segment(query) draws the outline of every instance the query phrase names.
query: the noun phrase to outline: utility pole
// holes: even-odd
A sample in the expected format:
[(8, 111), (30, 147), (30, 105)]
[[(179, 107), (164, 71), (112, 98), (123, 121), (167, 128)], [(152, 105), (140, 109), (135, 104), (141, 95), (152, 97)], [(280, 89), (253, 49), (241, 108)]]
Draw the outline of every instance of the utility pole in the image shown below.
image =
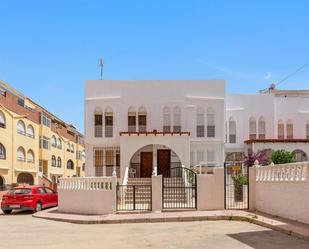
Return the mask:
[(100, 67), (100, 78), (102, 81), (103, 75), (103, 70), (104, 62), (103, 58), (100, 58), (100, 63), (99, 61)]

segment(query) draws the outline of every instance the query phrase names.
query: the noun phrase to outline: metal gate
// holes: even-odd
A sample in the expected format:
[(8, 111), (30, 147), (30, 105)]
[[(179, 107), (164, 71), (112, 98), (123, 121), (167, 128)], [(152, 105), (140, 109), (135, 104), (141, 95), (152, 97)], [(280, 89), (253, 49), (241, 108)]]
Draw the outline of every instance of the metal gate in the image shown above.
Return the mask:
[(224, 175), (225, 195), (224, 197), (225, 209), (248, 209), (249, 207), (249, 167), (245, 166), (243, 162), (225, 162), (224, 167)]
[(133, 211), (137, 210), (142, 211), (151, 211), (152, 209), (152, 186), (150, 185), (117, 185), (116, 197), (117, 201), (117, 211)]
[(197, 180), (196, 173), (190, 169), (182, 167), (176, 167), (170, 169), (163, 173), (162, 182), (162, 209), (197, 209), (197, 193), (196, 186)]

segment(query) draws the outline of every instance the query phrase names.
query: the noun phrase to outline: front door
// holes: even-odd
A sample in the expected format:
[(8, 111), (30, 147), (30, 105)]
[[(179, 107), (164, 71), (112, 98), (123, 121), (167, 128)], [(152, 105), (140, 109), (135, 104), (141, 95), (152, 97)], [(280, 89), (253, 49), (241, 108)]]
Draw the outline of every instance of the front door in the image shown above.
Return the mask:
[(158, 172), (156, 173), (159, 175), (163, 174), (164, 172), (170, 169), (171, 154), (171, 150), (158, 150), (157, 153)]
[(140, 153), (141, 161), (141, 174), (140, 174), (142, 178), (148, 178), (152, 176), (153, 157), (153, 153), (151, 152), (142, 152)]

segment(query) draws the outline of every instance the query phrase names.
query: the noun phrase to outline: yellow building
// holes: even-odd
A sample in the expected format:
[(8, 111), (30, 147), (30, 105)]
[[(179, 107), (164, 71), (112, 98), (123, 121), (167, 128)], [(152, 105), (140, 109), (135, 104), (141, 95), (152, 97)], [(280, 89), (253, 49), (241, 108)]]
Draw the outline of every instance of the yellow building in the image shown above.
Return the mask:
[(58, 178), (62, 177), (85, 176), (85, 155), (83, 137), (72, 125), (67, 124), (31, 100), (4, 83), (0, 81), (0, 189), (13, 184), (24, 183), (34, 184), (51, 183), (56, 183)]

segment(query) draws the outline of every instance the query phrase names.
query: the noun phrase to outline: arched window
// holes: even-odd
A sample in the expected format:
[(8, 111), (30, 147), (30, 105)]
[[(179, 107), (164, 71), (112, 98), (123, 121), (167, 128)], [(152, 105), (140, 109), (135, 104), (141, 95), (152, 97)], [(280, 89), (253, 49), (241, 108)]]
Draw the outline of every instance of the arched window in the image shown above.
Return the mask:
[(0, 160), (5, 160), (6, 158), (6, 150), (4, 146), (2, 146), (4, 145), (0, 143)]
[(286, 129), (287, 135), (287, 139), (293, 139), (293, 122), (290, 118), (287, 122)]
[(306, 139), (309, 139), (309, 120), (307, 120), (306, 125)]
[(294, 160), (297, 162), (301, 162), (308, 161), (308, 157), (307, 155), (303, 150), (297, 149), (298, 150), (294, 150), (292, 153), (294, 157)]
[(30, 163), (34, 163), (34, 154), (32, 150), (30, 148), (27, 153), (27, 162)]
[(57, 160), (57, 167), (60, 168), (61, 168), (62, 164), (62, 161), (60, 157), (58, 157)]
[(52, 156), (51, 161), (51, 166), (56, 167), (56, 158), (53, 154)]
[(102, 137), (103, 135), (103, 124), (102, 111), (98, 106), (95, 110), (94, 115), (94, 125), (95, 127), (94, 132), (94, 136), (97, 137)]
[(17, 151), (17, 160), (20, 161), (25, 161), (25, 151), (23, 147), (19, 147)]
[(82, 153), (82, 159), (85, 159), (85, 150), (83, 150)]
[(0, 128), (5, 128), (6, 126), (6, 121), (4, 113), (0, 110)]
[(249, 139), (256, 139), (257, 130), (256, 125), (256, 119), (254, 117), (250, 117), (249, 122)]
[(105, 137), (113, 137), (113, 110), (109, 107), (105, 109)]
[(173, 132), (181, 132), (181, 109), (177, 106), (176, 106), (173, 111)]
[(138, 120), (139, 132), (146, 132), (147, 128), (147, 112), (145, 107), (141, 106), (138, 110)]
[(17, 124), (17, 133), (20, 134), (25, 135), (26, 134), (25, 129), (25, 125), (23, 121), (21, 120), (19, 120)]
[(56, 148), (57, 146), (57, 141), (55, 136), (53, 135), (51, 139), (51, 143), (52, 147)]
[(74, 153), (74, 145), (72, 143), (71, 148), (71, 152)]
[(259, 130), (258, 138), (261, 139), (265, 139), (266, 137), (266, 128), (265, 121), (264, 117), (260, 117), (258, 123), (258, 132)]
[(70, 152), (71, 150), (71, 146), (69, 142), (67, 144), (67, 152)]
[(68, 160), (67, 163), (67, 169), (74, 169), (74, 164), (72, 160)]
[(198, 108), (197, 109), (197, 117), (196, 136), (198, 137), (204, 137), (205, 135), (205, 120), (204, 109), (200, 107)]
[(207, 137), (215, 137), (215, 113), (213, 108), (209, 107), (207, 110)]
[(62, 149), (62, 142), (60, 138), (58, 138), (57, 141), (57, 147), (58, 149)]
[(29, 124), (27, 127), (27, 136), (31, 138), (34, 138), (35, 137), (34, 130), (33, 126)]
[(128, 131), (131, 132), (136, 132), (136, 111), (134, 107), (130, 107), (128, 110)]
[(168, 107), (164, 107), (163, 110), (163, 132), (171, 132), (171, 115), (170, 108)]
[(283, 139), (285, 138), (284, 125), (283, 121), (282, 120), (278, 120), (277, 131), (278, 129), (278, 139)]
[(236, 143), (236, 121), (232, 116), (229, 120), (229, 143)]

